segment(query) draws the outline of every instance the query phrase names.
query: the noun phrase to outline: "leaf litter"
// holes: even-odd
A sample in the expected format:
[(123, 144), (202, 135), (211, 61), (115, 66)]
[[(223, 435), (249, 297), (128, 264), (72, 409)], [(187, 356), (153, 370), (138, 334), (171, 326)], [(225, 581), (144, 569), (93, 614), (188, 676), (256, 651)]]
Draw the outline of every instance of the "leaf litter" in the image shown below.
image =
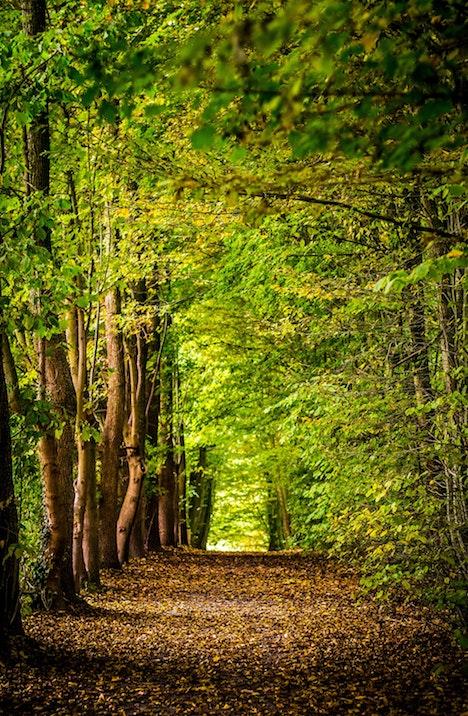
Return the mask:
[(0, 714), (152, 714), (177, 715), (246, 714), (271, 715), (409, 714), (446, 716), (464, 714), (464, 686), (461, 651), (452, 640), (452, 629), (442, 613), (420, 605), (380, 604), (369, 596), (358, 598), (357, 576), (320, 556), (291, 553), (264, 554), (208, 553), (172, 550), (131, 562), (122, 572), (104, 572), (102, 592), (86, 595), (90, 608), (73, 614), (36, 613), (24, 620), (34, 648), (0, 672)]

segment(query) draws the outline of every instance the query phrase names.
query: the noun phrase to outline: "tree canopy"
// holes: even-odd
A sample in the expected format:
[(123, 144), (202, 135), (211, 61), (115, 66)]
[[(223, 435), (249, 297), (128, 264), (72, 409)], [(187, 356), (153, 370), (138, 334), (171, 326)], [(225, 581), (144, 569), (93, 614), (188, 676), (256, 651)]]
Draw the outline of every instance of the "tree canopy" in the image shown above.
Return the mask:
[(0, 9), (0, 211), (1, 312), (0, 433), (0, 627), (18, 631), (18, 562), (23, 592), (48, 609), (73, 602), (85, 585), (98, 587), (100, 566), (115, 567), (162, 545), (270, 550), (297, 548), (323, 551), (361, 569), (361, 585), (384, 598), (395, 590), (466, 610), (467, 505), (465, 96), (464, 3), (457, 0), (220, 2), (99, 0), (83, 3), (29, 0), (3, 3)]

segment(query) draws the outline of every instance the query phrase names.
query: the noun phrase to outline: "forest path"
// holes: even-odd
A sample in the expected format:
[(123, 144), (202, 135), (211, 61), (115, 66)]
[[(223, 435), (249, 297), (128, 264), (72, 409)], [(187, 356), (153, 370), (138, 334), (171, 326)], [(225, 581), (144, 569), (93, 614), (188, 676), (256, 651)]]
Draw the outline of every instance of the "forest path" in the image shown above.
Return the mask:
[(213, 714), (311, 715), (316, 714), (441, 714), (462, 714), (462, 681), (456, 668), (457, 650), (449, 645), (449, 631), (441, 618), (429, 610), (407, 606), (381, 607), (370, 599), (356, 602), (357, 579), (321, 558), (289, 553), (265, 555), (198, 553), (174, 551), (132, 562), (121, 574), (104, 574), (105, 591), (88, 598), (95, 609), (84, 615), (37, 614), (26, 619), (27, 632), (39, 642), (40, 653), (9, 672), (10, 686), (0, 677), (0, 713), (109, 714), (196, 714), (206, 716)]

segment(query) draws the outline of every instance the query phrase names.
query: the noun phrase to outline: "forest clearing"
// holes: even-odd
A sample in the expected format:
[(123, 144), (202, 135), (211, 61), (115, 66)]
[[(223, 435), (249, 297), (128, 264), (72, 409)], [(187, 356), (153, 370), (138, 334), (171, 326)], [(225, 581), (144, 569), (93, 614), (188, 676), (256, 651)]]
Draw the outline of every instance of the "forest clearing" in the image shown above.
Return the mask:
[(303, 716), (307, 714), (411, 714), (448, 716), (462, 712), (464, 691), (459, 652), (449, 645), (450, 630), (444, 620), (430, 610), (412, 605), (383, 606), (370, 599), (356, 600), (357, 580), (350, 573), (321, 558), (299, 554), (195, 553), (173, 551), (132, 562), (122, 575), (105, 574), (104, 591), (89, 598), (92, 608), (89, 613), (60, 615), (40, 614), (27, 619), (27, 632), (37, 640), (37, 652), (10, 673), (8, 687), (0, 677), (0, 693), (5, 699), (2, 713), (111, 714), (181, 714), (205, 716), (209, 714), (247, 714)]
[(468, 646), (468, 352), (466, 142), (466, 2), (454, 0), (0, 0), (0, 679), (4, 713), (319, 714), (466, 714), (463, 655)]

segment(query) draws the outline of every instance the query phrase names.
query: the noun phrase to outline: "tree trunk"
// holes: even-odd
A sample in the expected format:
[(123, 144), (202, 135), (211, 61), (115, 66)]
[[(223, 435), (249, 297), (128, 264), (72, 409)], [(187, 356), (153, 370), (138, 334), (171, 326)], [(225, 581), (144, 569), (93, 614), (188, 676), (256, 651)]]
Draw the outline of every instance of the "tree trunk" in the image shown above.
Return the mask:
[(83, 552), (83, 539), (84, 521), (88, 488), (89, 474), (93, 468), (89, 444), (90, 438), (83, 438), (82, 433), (85, 423), (85, 402), (87, 395), (87, 357), (86, 353), (87, 345), (84, 311), (80, 308), (75, 308), (70, 312), (68, 324), (68, 335), (69, 357), (77, 404), (75, 427), (75, 438), (78, 458), (77, 465), (77, 475), (74, 488), (73, 526), (73, 571), (76, 591), (79, 592), (82, 584), (86, 578), (86, 570)]
[[(8, 636), (22, 633), (22, 629), (19, 596), (19, 559), (13, 547), (18, 543), (18, 520), (14, 494), (12, 467), (11, 442), (7, 390), (2, 360), (0, 360), (0, 651), (7, 646)], [(0, 331), (0, 357), (3, 357), (4, 344), (4, 335)]]
[(143, 476), (139, 499), (135, 517), (130, 536), (129, 555), (132, 558), (145, 556), (146, 550), (146, 524), (145, 520), (146, 510), (146, 501), (147, 501), (144, 488), (144, 477), (146, 473), (146, 463), (145, 463)]
[[(467, 453), (466, 428), (468, 420), (468, 412), (465, 400), (463, 405), (461, 397), (466, 393), (466, 292), (463, 281), (463, 271), (457, 270), (450, 275), (445, 275), (440, 282), (439, 291), (439, 309), (438, 313), (442, 362), (442, 372), (446, 394), (456, 407), (445, 411), (436, 438), (442, 432), (445, 449), (442, 456), (440, 471), (445, 486), (445, 516), (451, 544), (459, 566), (459, 572), (465, 580), (468, 576), (468, 511), (466, 499), (467, 466), (468, 462)], [(441, 222), (436, 209), (426, 197), (422, 196), (421, 200), (427, 212), (431, 217), (434, 226), (441, 227)], [(455, 211), (448, 219), (448, 229), (453, 233), (462, 233), (459, 214)], [(443, 256), (452, 248), (449, 241), (439, 244), (439, 255)]]
[[(132, 549), (132, 556), (142, 556), (144, 552), (144, 545), (143, 526), (138, 517), (143, 518), (142, 513), (143, 505), (141, 505), (144, 476), (146, 472), (145, 459), (146, 411), (146, 386), (147, 342), (146, 333), (143, 326), (137, 335), (127, 341), (127, 357), (130, 378), (129, 382), (130, 414), (124, 433), (126, 455), (129, 472), (129, 481), (118, 519), (117, 530), (117, 537), (118, 555), (120, 564), (127, 562), (130, 555), (130, 543), (132, 531), (134, 531)], [(140, 282), (134, 292), (134, 296), (140, 305), (144, 305), (146, 300), (146, 290), (144, 282)]]
[[(159, 531), (159, 484), (158, 475), (150, 476), (152, 481), (152, 490), (145, 503), (146, 523), (146, 531), (145, 548), (149, 551), (159, 551), (161, 548), (161, 543)], [(147, 434), (149, 442), (156, 448), (158, 444), (158, 429), (159, 423), (160, 401), (159, 376), (156, 376), (157, 387), (153, 392), (151, 403), (147, 411), (148, 415), (147, 424)]]
[(3, 336), (3, 358), (2, 360), (7, 389), (9, 408), (11, 413), (21, 414), (23, 410), (23, 401), (20, 393), (16, 368), (8, 337), (5, 333)]
[(96, 443), (91, 438), (86, 444), (88, 467), (88, 472), (86, 506), (83, 530), (83, 554), (87, 578), (88, 586), (95, 587), (100, 587), (100, 582), (99, 565), (100, 561), (99, 554), (99, 530), (97, 501), (96, 470)]
[(190, 475), (190, 482), (192, 497), (189, 511), (190, 537), (191, 546), (197, 549), (206, 549), (210, 525), (213, 502), (213, 479), (207, 472), (207, 447), (199, 447), (199, 456), (197, 468)]
[[(160, 410), (160, 370), (161, 354), (167, 328), (167, 322), (163, 323), (166, 330), (162, 336), (160, 332), (161, 326), (158, 313), (155, 313), (152, 340), (149, 348), (156, 357), (156, 361), (151, 378), (147, 381), (146, 398), (146, 424), (147, 440), (155, 450), (158, 445)], [(147, 551), (158, 551), (162, 548), (159, 531), (159, 475), (149, 475), (151, 491), (145, 502), (145, 523), (146, 528), (145, 547)]]
[(277, 551), (283, 549), (284, 545), (284, 539), (281, 520), (281, 511), (277, 491), (273, 484), (271, 477), (267, 476), (268, 495), (267, 496), (267, 517), (269, 544), (268, 547), (268, 551)]
[(107, 360), (109, 375), (107, 386), (107, 407), (102, 442), (102, 453), (100, 486), (101, 498), (99, 507), (101, 564), (105, 567), (112, 568), (120, 568), (120, 563), (118, 558), (116, 533), (118, 513), (118, 491), (120, 460), (120, 451), (123, 440), (123, 431), (125, 400), (124, 390), (125, 382), (123, 343), (121, 332), (116, 323), (121, 311), (120, 291), (116, 288), (108, 293), (105, 300), (106, 314), (106, 328)]
[[(39, 457), (43, 475), (47, 525), (44, 550), (45, 561), (41, 589), (43, 601), (47, 607), (63, 606), (64, 602), (75, 598), (72, 567), (72, 517), (73, 487), (72, 478), (73, 434), (71, 423), (75, 410), (73, 387), (63, 345), (64, 341), (62, 335), (56, 335), (49, 339), (39, 339), (37, 343), (40, 389), (40, 399), (49, 399), (55, 416), (39, 441)], [(32, 120), (25, 133), (26, 179), (26, 191), (28, 195), (37, 194), (39, 198), (48, 196), (50, 185), (50, 136), (47, 104)], [(46, 4), (44, 0), (26, 0), (23, 4), (23, 20), (26, 33), (34, 39), (46, 30)], [(35, 230), (35, 242), (52, 254), (50, 228), (42, 228), (41, 232)], [(56, 438), (57, 427), (52, 423), (59, 418), (61, 436)], [(41, 292), (35, 297), (39, 307), (41, 302)]]
[(280, 518), (283, 538), (283, 546), (286, 546), (288, 541), (291, 537), (291, 527), (290, 518), (287, 501), (287, 492), (285, 486), (279, 482), (276, 487)]
[(161, 543), (159, 529), (159, 494), (149, 495), (146, 501), (146, 527), (145, 550), (153, 552), (161, 550)]
[(160, 469), (159, 478), (159, 488), (160, 492), (159, 499), (158, 515), (160, 542), (163, 547), (177, 545), (176, 534), (176, 520), (175, 511), (177, 498), (176, 471), (174, 459), (173, 416), (172, 364), (169, 360), (161, 369), (161, 391), (159, 437), (160, 446), (164, 452), (163, 462)]
[[(460, 570), (464, 577), (468, 577), (468, 510), (466, 500), (467, 460), (467, 443), (466, 439), (467, 411), (461, 404), (462, 399), (458, 398), (459, 407), (455, 408), (444, 423), (445, 439), (447, 444), (452, 446), (444, 461), (446, 496), (446, 515), (452, 546), (459, 563)], [(440, 287), (439, 319), (441, 334), (442, 368), (447, 396), (463, 396), (466, 392), (466, 365), (462, 365), (462, 356), (465, 349), (463, 340), (466, 323), (466, 297), (461, 302), (456, 292), (464, 290), (462, 286), (462, 276), (456, 273), (443, 277)]]
[(135, 519), (141, 494), (141, 490), (145, 472), (145, 463), (138, 447), (132, 449), (131, 446), (126, 446), (127, 460), (129, 471), (129, 480), (126, 492), (119, 516), (117, 526), (117, 537), (118, 555), (120, 564), (124, 564), (128, 561), (130, 554), (130, 538), (131, 532)]
[(177, 494), (176, 512), (177, 516), (177, 526), (176, 540), (178, 544), (185, 546), (189, 546), (187, 522), (187, 506), (186, 501), (187, 491), (187, 487), (185, 441), (184, 426), (182, 416), (181, 382), (177, 362), (175, 368), (174, 386), (175, 390), (175, 401), (177, 421), (176, 440), (177, 447), (176, 452)]
[(179, 530), (178, 539), (180, 544), (184, 546), (189, 546), (187, 522), (187, 491), (186, 460), (185, 448), (184, 427), (182, 421), (180, 422), (178, 433), (177, 475), (179, 502), (178, 506), (179, 512)]
[(415, 396), (419, 405), (423, 405), (434, 400), (434, 392), (432, 388), (429, 364), (428, 345), (426, 337), (425, 315), (422, 290), (420, 286), (410, 287), (408, 292), (409, 326), (411, 338), (412, 361)]
[(73, 601), (76, 595), (73, 578), (72, 555), (73, 509), (73, 468), (74, 446), (73, 431), (69, 417), (74, 410), (74, 395), (67, 362), (60, 336), (56, 336), (48, 341), (41, 340), (39, 350), (39, 362), (43, 369), (41, 373), (41, 385), (52, 405), (56, 416), (60, 418), (61, 437), (57, 439), (54, 424), (51, 425), (39, 440), (39, 457), (43, 478), (46, 513), (46, 531), (44, 549), (44, 577), (41, 587), (43, 604), (48, 608), (62, 608), (67, 601)]

